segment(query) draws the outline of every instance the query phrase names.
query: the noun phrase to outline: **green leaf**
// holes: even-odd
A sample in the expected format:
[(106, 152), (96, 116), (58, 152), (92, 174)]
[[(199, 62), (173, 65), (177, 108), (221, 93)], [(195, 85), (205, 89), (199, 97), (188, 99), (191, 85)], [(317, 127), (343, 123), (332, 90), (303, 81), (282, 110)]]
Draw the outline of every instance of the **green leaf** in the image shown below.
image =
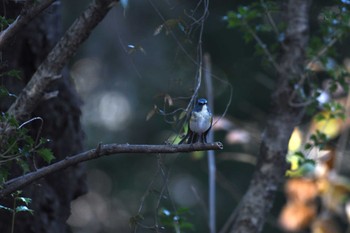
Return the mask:
[(138, 225), (138, 223), (140, 223), (143, 219), (144, 221), (144, 217), (140, 214), (139, 214), (135, 216), (132, 216), (129, 220), (129, 225), (130, 227), (134, 227)]
[(7, 76), (16, 78), (20, 80), (21, 78), (21, 71), (13, 69), (14, 70), (11, 70), (5, 73)]
[(10, 124), (10, 125), (18, 128), (19, 127), (19, 123), (18, 122), (14, 117), (15, 116), (10, 115), (12, 116), (6, 115), (6, 119)]
[(310, 159), (306, 159), (304, 163), (309, 163), (313, 165), (316, 165), (316, 162), (314, 160)]
[(7, 180), (9, 173), (7, 168), (1, 167), (0, 168), (0, 186)]
[(318, 130), (316, 132), (317, 137), (322, 141), (326, 141), (328, 139), (326, 134)]
[(181, 222), (180, 225), (181, 230), (182, 229), (186, 229), (195, 230), (195, 228), (193, 224), (189, 222), (185, 221), (187, 222)]
[(17, 160), (16, 158), (16, 163), (21, 167), (24, 173), (26, 173), (30, 171), (29, 166), (27, 162), (28, 161), (23, 160), (18, 158)]
[(307, 150), (308, 150), (312, 148), (313, 147), (312, 144), (308, 143), (306, 143), (304, 147), (306, 151)]
[(304, 159), (305, 157), (304, 153), (302, 151), (298, 151), (294, 153), (295, 155), (299, 157)]
[(11, 196), (14, 198), (18, 197), (21, 193), (22, 195), (22, 190), (18, 190), (13, 193), (11, 193)]
[(242, 25), (242, 16), (238, 13), (231, 11), (227, 13), (228, 27), (231, 28), (237, 27)]
[(51, 140), (49, 139), (44, 138), (40, 138), (39, 143), (40, 145), (44, 145), (43, 144), (51, 142)]
[(47, 148), (42, 148), (37, 151), (38, 155), (44, 159), (47, 163), (50, 163), (54, 158), (55, 160), (55, 158), (51, 150)]
[(0, 205), (0, 209), (3, 209), (10, 212), (12, 212), (14, 211), (10, 208)]
[(26, 204), (27, 206), (30, 202), (31, 204), (32, 199), (31, 198), (21, 197), (17, 197), (16, 200), (20, 201)]
[(334, 82), (332, 82), (329, 88), (329, 89), (331, 93), (335, 93), (335, 92), (337, 89), (337, 84)]
[(6, 27), (14, 21), (13, 19), (7, 19), (3, 16), (0, 16), (0, 26), (5, 28)]
[(310, 137), (310, 141), (311, 140), (316, 144), (318, 140), (316, 135), (314, 134), (313, 133)]
[(344, 113), (339, 113), (338, 112), (337, 117), (343, 120), (347, 119), (346, 118), (346, 114)]
[(314, 119), (318, 122), (326, 119), (327, 118), (323, 115), (325, 114), (320, 113), (316, 115)]
[(318, 101), (315, 100), (311, 102), (306, 108), (306, 114), (310, 116), (313, 115), (314, 115), (314, 114), (317, 109), (319, 104)]
[(33, 214), (34, 211), (31, 209), (30, 209), (26, 206), (17, 206), (15, 211), (17, 212), (15, 213), (22, 212), (28, 212), (32, 214)]
[(179, 207), (181, 208), (177, 209), (176, 213), (178, 214), (176, 215), (181, 215), (186, 214), (190, 212), (190, 209), (185, 207)]
[(5, 87), (0, 86), (0, 96), (9, 96), (9, 92), (8, 91)]

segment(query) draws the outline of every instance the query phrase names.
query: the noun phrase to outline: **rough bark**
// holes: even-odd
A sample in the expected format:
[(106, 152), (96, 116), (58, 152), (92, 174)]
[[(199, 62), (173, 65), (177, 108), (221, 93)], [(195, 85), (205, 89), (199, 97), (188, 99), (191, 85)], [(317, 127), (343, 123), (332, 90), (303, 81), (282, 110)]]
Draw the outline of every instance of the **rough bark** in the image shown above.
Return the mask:
[(36, 4), (37, 3), (32, 3), (28, 10), (26, 6), (21, 12), (19, 16), (4, 30), (0, 33), (0, 49), (4, 48), (4, 47), (16, 34), (20, 32), (21, 29), (40, 13), (52, 4), (52, 3), (57, 0), (44, 0), (40, 2)]
[(270, 111), (268, 121), (262, 139), (257, 167), (249, 187), (237, 209), (236, 214), (231, 230), (232, 233), (256, 233), (261, 231), (267, 216), (273, 204), (274, 198), (278, 187), (284, 179), (286, 168), (286, 162), (285, 157), (287, 152), (289, 139), (294, 128), (300, 121), (304, 111), (303, 107), (296, 107), (291, 105), (295, 91), (293, 81), (300, 80), (304, 71), (305, 57), (304, 55), (308, 40), (309, 18), (309, 8), (312, 0), (289, 0), (287, 10), (287, 25), (286, 38), (283, 43), (281, 57), (279, 63), (278, 75), (279, 81), (276, 89), (272, 96), (272, 107)]
[(65, 33), (56, 45), (52, 49), (45, 59), (36, 70), (32, 77), (26, 86), (21, 92), (14, 102), (10, 107), (7, 112), (17, 119), (22, 119), (26, 118), (28, 113), (32, 112), (33, 109), (42, 98), (47, 86), (60, 77), (60, 72), (69, 59), (75, 54), (79, 47), (88, 37), (97, 24), (104, 18), (113, 5), (114, 0), (99, 0), (97, 1), (93, 1), (83, 13), (79, 16)]
[[(70, 202), (75, 198), (86, 191), (84, 180), (84, 172), (82, 166), (75, 166), (40, 180), (23, 190), (23, 196), (33, 198), (30, 207), (36, 214), (20, 213), (16, 216), (15, 233), (42, 233), (46, 232), (55, 233), (62, 233), (69, 232), (66, 221), (70, 214)], [(59, 4), (54, 4), (20, 31), (2, 50), (2, 56), (1, 73), (14, 68), (22, 71), (21, 80), (5, 77), (2, 83), (13, 93), (18, 95), (58, 40), (61, 32)], [(30, 116), (41, 116), (44, 121), (43, 130), (40, 136), (51, 139), (52, 143), (50, 145), (58, 161), (70, 154), (75, 154), (81, 152), (83, 135), (80, 125), (80, 102), (72, 85), (69, 80), (67, 75), (63, 74), (62, 78), (54, 81), (46, 91), (59, 91), (58, 97), (47, 100), (37, 100), (36, 107)], [(6, 17), (16, 18), (22, 7), (21, 2), (6, 1), (6, 4), (1, 4), (1, 16), (6, 10)], [(11, 217), (8, 212), (0, 211), (0, 232), (10, 232), (11, 222)], [(7, 111), (13, 99), (1, 99), (1, 111)], [(10, 196), (7, 200), (2, 199), (0, 204), (12, 206)], [(38, 126), (31, 123), (33, 135), (37, 132)], [(11, 175), (15, 176), (19, 173), (13, 170)], [(38, 160), (38, 167), (45, 165)]]

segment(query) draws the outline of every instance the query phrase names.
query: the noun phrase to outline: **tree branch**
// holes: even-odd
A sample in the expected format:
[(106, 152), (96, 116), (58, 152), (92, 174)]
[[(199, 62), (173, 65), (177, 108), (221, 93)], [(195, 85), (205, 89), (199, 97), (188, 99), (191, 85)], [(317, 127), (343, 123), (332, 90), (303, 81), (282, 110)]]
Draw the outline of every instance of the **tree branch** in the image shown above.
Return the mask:
[(43, 177), (85, 161), (100, 158), (100, 157), (114, 154), (137, 153), (168, 153), (191, 152), (195, 151), (218, 150), (223, 150), (223, 145), (219, 142), (215, 142), (213, 143), (208, 143), (204, 144), (198, 143), (192, 144), (170, 145), (140, 145), (118, 144), (112, 144), (100, 145), (95, 149), (94, 149), (71, 156), (69, 156), (62, 160), (32, 172), (19, 177), (17, 177), (6, 182), (2, 185), (2, 189), (0, 191), (0, 199), (11, 193), (26, 186)]
[(59, 77), (60, 72), (68, 60), (74, 55), (78, 48), (88, 37), (91, 32), (95, 27), (106, 15), (115, 0), (94, 0), (89, 6), (75, 21), (56, 45), (36, 71), (27, 85), (22, 91), (16, 100), (8, 110), (9, 114), (14, 116), (18, 120), (24, 119), (28, 115), (30, 114), (41, 99), (46, 88), (52, 81)]
[(283, 43), (278, 72), (278, 85), (272, 97), (272, 107), (262, 139), (257, 167), (248, 189), (236, 210), (231, 231), (233, 233), (257, 233), (261, 231), (265, 221), (272, 206), (276, 192), (284, 177), (286, 169), (286, 156), (288, 148), (288, 143), (292, 132), (294, 128), (300, 121), (304, 112), (304, 107), (294, 107), (289, 104), (294, 89), (292, 80), (297, 80), (301, 78), (305, 69), (305, 51), (308, 39), (309, 19), (309, 9), (311, 0), (289, 0), (288, 3), (286, 40)]
[(58, 0), (43, 0), (38, 3), (33, 3), (33, 6), (29, 9), (24, 9), (16, 19), (13, 23), (12, 23), (4, 30), (0, 32), (0, 50), (3, 49), (7, 42), (9, 42), (11, 38), (12, 38), (26, 25), (34, 18), (40, 13), (48, 7), (54, 2)]

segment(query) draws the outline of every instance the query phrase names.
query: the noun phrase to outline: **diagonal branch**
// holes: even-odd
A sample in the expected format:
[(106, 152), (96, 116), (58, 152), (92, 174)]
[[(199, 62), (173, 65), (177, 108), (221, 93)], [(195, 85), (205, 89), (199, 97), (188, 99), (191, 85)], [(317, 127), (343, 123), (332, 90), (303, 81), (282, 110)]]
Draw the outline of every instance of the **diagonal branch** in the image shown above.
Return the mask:
[(223, 150), (223, 145), (219, 142), (213, 142), (215, 143), (200, 144), (202, 143), (192, 144), (170, 145), (140, 145), (118, 144), (112, 144), (100, 145), (95, 149), (90, 150), (76, 155), (66, 157), (66, 158), (50, 165), (37, 170), (19, 177), (12, 179), (6, 182), (2, 185), (2, 189), (0, 189), (0, 199), (11, 193), (28, 185), (39, 179), (56, 172), (67, 168), (75, 165), (82, 162), (98, 158), (104, 156), (115, 154), (120, 154), (131, 153), (135, 154), (144, 153), (170, 153), (191, 152), (195, 151), (218, 150)]
[(268, 59), (271, 63), (277, 72), (281, 71), (279, 66), (275, 60), (273, 56), (269, 50), (266, 45), (261, 39), (255, 32), (248, 24), (249, 23), (245, 23), (245, 26), (250, 34), (251, 34), (260, 47), (264, 52)]
[(62, 69), (68, 60), (73, 57), (79, 47), (88, 37), (91, 32), (95, 27), (106, 15), (115, 0), (94, 0), (88, 7), (74, 22), (46, 58), (36, 71), (27, 85), (22, 91), (16, 100), (8, 110), (9, 114), (14, 116), (18, 120), (23, 119), (30, 114), (41, 99), (46, 88), (51, 82), (58, 78)]
[(48, 7), (57, 0), (43, 0), (38, 3), (34, 2), (33, 6), (31, 8), (23, 10), (13, 23), (12, 23), (4, 30), (0, 32), (0, 50), (9, 42), (11, 38), (12, 38), (25, 26), (34, 18)]

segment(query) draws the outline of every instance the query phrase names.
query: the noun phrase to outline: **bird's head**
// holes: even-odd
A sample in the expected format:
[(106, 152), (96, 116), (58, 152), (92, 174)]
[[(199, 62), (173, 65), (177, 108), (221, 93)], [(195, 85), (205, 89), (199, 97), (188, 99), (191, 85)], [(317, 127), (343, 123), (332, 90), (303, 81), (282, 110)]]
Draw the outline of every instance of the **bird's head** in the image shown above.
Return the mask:
[(202, 98), (201, 98), (199, 99), (198, 99), (195, 106), (194, 111), (197, 111), (198, 112), (202, 110), (203, 106), (207, 105), (207, 103), (208, 103), (206, 99)]

